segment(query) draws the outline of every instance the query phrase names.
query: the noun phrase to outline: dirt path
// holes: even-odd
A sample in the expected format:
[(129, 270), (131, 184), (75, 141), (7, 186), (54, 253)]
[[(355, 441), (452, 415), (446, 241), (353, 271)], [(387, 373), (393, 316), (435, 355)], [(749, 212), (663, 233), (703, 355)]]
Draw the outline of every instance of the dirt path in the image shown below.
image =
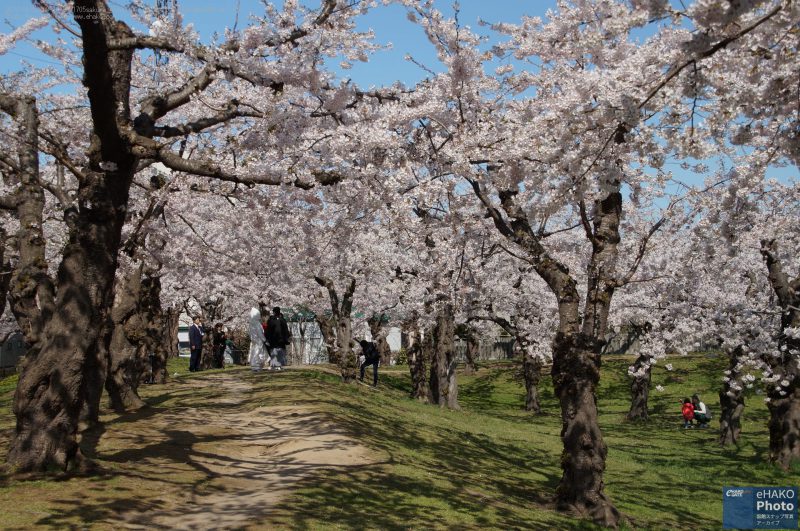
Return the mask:
[(323, 468), (347, 469), (366, 465), (376, 458), (368, 449), (342, 432), (321, 412), (302, 406), (252, 408), (253, 377), (242, 371), (210, 375), (174, 385), (172, 393), (189, 397), (197, 387), (212, 388), (218, 393), (206, 406), (168, 408), (132, 421), (127, 420), (117, 428), (110, 427), (97, 441), (97, 448), (121, 448), (113, 458), (126, 473), (141, 475), (147, 489), (162, 489), (157, 504), (152, 501), (118, 510), (116, 525), (132, 529), (172, 528), (185, 529), (238, 528), (254, 525), (268, 516), (273, 508), (288, 495), (296, 483)]

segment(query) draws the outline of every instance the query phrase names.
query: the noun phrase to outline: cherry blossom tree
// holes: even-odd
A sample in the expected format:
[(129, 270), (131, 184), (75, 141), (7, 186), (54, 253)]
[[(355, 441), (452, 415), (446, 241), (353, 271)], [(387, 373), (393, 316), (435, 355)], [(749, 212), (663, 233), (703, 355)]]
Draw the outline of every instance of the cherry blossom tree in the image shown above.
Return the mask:
[[(46, 7), (58, 24), (80, 38), (76, 44), (83, 61), (82, 77), (90, 112), (86, 165), (78, 170), (77, 208), (70, 214), (70, 231), (53, 289), (54, 306), (43, 322), (40, 348), (33, 352), (21, 375), (14, 406), (18, 421), (9, 456), (10, 463), (19, 470), (65, 468), (82, 460), (76, 440), (77, 423), (89, 387), (97, 387), (83, 376), (95, 372), (108, 344), (108, 327), (104, 326), (112, 306), (113, 283), (131, 184), (141, 165), (160, 162), (171, 169), (229, 181), (279, 185), (285, 181), (304, 187), (338, 180), (333, 157), (326, 157), (322, 167), (299, 151), (294, 156), (260, 150), (244, 164), (236, 150), (217, 146), (201, 158), (188, 157), (185, 150), (215, 143), (205, 134), (212, 128), (250, 118), (266, 120), (261, 134), (271, 131), (272, 145), (283, 145), (291, 138), (292, 150), (304, 143), (297, 141), (305, 127), (337, 126), (319, 110), (332, 95), (344, 103), (365, 96), (348, 88), (328, 86), (329, 77), (319, 72), (323, 54), (362, 54), (370, 45), (352, 30), (351, 18), (357, 8), (335, 10), (335, 2), (325, 1), (318, 12), (304, 12), (298, 22), (296, 6), (286, 5), (283, 13), (270, 8), (265, 17), (240, 34), (229, 33), (225, 43), (203, 46), (193, 31), (166, 31), (154, 16), (141, 13), (154, 35), (140, 35), (118, 19), (103, 0), (79, 0), (71, 6)], [(158, 49), (176, 54), (159, 86), (148, 86), (132, 94), (132, 80), (146, 63), (136, 49)], [(75, 28), (66, 24), (72, 18)]]
[[(606, 451), (596, 420), (595, 391), (614, 292), (632, 282), (642, 282), (640, 265), (654, 244), (653, 237), (676, 214), (656, 199), (666, 193), (671, 176), (661, 168), (670, 156), (702, 156), (704, 152), (683, 139), (692, 136), (698, 101), (711, 95), (698, 89), (697, 72), (751, 36), (771, 35), (772, 23), (791, 24), (791, 17), (781, 19), (784, 3), (738, 4), (718, 13), (701, 1), (680, 14), (668, 2), (626, 3), (580, 1), (561, 4), (545, 21), (524, 18), (521, 25), (495, 25), (495, 29), (510, 36), (507, 44), (495, 46), (491, 54), (481, 49), (481, 39), (454, 20), (410, 2), (409, 7), (427, 32), (447, 71), (420, 85), (411, 100), (432, 102), (418, 116), (422, 141), (418, 144), (435, 162), (438, 175), (457, 175), (467, 181), (500, 234), (519, 251), (548, 286), (558, 303), (559, 325), (553, 345), (553, 379), (562, 407), (564, 453), (562, 463), (564, 474), (557, 490), (559, 507), (572, 509), (606, 525), (615, 525), (619, 514), (603, 492), (602, 475)], [(703, 36), (677, 24), (664, 26), (642, 43), (631, 34), (649, 22), (685, 16), (720, 30)], [(547, 239), (553, 230), (570, 234), (581, 252), (565, 257)], [(527, 61), (536, 66), (514, 73), (514, 64), (500, 66), (492, 77), (486, 73), (491, 56)], [(651, 220), (644, 230), (628, 222), (627, 210), (652, 210), (636, 217)], [(724, 132), (714, 131), (707, 146), (723, 143)], [(710, 109), (718, 119), (725, 114), (711, 104)]]

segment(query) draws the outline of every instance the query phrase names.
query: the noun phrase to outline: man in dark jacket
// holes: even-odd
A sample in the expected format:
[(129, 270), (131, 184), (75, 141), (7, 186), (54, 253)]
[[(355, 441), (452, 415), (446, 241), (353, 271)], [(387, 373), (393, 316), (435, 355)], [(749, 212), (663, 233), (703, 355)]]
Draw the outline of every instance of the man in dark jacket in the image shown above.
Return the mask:
[(281, 367), (286, 365), (286, 346), (289, 342), (291, 337), (286, 320), (282, 315), (280, 307), (273, 307), (273, 314), (267, 322), (266, 339), (270, 349), (270, 357), (277, 356), (277, 360)]
[(202, 353), (204, 330), (199, 316), (194, 317), (194, 322), (189, 328), (190, 358), (189, 368), (190, 372), (200, 371), (200, 362)]
[(363, 381), (366, 366), (373, 365), (373, 387), (377, 387), (378, 372), (378, 368), (380, 360), (380, 355), (375, 344), (366, 340), (361, 340), (359, 343), (362, 349), (362, 355), (364, 359), (360, 366), (360, 381)]

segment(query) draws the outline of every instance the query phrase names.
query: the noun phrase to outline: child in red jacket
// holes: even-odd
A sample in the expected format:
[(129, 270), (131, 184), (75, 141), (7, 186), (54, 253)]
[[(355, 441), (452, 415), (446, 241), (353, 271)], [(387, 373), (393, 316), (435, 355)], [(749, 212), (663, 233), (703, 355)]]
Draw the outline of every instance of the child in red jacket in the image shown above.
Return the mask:
[(694, 406), (689, 398), (685, 398), (683, 402), (682, 409), (682, 413), (684, 420), (684, 428), (689, 428), (693, 427), (692, 422), (694, 415)]

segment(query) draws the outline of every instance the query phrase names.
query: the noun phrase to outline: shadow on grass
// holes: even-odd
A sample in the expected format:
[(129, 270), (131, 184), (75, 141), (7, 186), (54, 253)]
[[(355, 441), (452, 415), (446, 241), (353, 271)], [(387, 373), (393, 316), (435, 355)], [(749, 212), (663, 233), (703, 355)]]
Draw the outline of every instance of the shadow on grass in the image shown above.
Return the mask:
[[(285, 514), (285, 523), (300, 529), (312, 527), (320, 521), (347, 527), (363, 527), (367, 521), (370, 528), (389, 529), (408, 529), (411, 524), (428, 528), (461, 525), (470, 527), (533, 528), (552, 527), (556, 521), (560, 528), (569, 527), (568, 520), (550, 510), (550, 496), (560, 477), (550, 472), (557, 469), (557, 457), (544, 450), (514, 442), (502, 441), (478, 431), (464, 431), (463, 420), (447, 418), (462, 414), (420, 405), (424, 417), (410, 415), (404, 408), (414, 409), (415, 403), (382, 404), (366, 411), (358, 401), (329, 398), (325, 401), (334, 406), (339, 422), (347, 432), (367, 446), (387, 455), (391, 466), (372, 466), (354, 476), (322, 473), (300, 484), (300, 494), (278, 509)], [(519, 466), (523, 462), (537, 469), (535, 482), (526, 476), (528, 468)], [(518, 507), (539, 507), (543, 511), (519, 511)]]

